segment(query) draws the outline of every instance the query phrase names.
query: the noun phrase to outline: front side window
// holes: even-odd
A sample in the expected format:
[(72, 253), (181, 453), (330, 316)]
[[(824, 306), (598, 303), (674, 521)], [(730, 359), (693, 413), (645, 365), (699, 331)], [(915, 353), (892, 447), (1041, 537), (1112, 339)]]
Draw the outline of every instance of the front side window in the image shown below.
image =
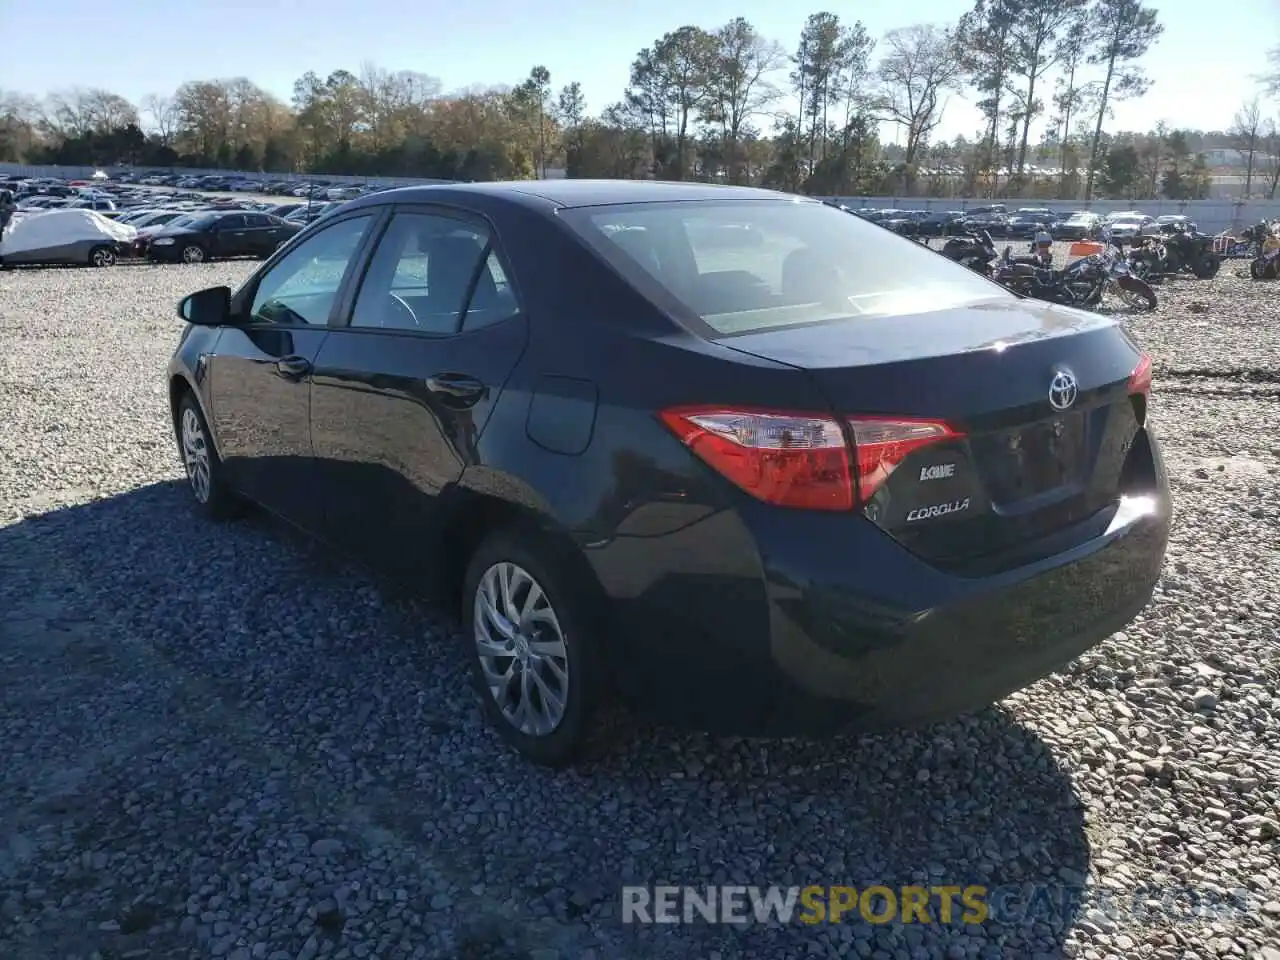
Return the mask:
[(351, 321), (351, 327), (405, 330), (437, 335), (456, 334), (470, 300), (483, 301), (484, 307), (496, 306), (496, 277), (485, 268), (491, 251), (487, 230), (477, 224), (434, 214), (406, 212), (395, 215), (378, 246), (357, 297)]
[(988, 281), (912, 241), (890, 235), (878, 227), (817, 202), (781, 200), (747, 200), (632, 204), (561, 211), (563, 219), (643, 292), (656, 282), (661, 292), (709, 328), (703, 335), (717, 337), (799, 324), (937, 311), (1014, 297)]
[(303, 240), (282, 257), (262, 278), (255, 292), (250, 314), (254, 321), (276, 323), (326, 325), (338, 292), (372, 220), (372, 214), (341, 221)]

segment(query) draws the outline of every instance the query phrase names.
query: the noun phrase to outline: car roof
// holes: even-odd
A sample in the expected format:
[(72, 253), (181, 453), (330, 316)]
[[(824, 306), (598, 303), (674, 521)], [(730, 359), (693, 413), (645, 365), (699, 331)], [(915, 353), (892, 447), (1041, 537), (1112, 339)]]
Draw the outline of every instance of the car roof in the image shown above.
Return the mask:
[(411, 186), (373, 193), (351, 201), (349, 209), (392, 202), (409, 203), (426, 203), (451, 200), (457, 202), (484, 197), (508, 200), (528, 206), (552, 206), (562, 208), (670, 201), (794, 199), (808, 200), (791, 194), (756, 188), (707, 184), (651, 181), (564, 179), (560, 180), (517, 181)]

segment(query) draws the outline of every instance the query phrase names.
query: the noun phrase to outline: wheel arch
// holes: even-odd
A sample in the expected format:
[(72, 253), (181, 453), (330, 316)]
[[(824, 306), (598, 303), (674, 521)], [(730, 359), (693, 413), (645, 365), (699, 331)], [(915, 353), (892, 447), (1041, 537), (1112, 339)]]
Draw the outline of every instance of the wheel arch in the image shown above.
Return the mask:
[(192, 396), (205, 422), (210, 441), (216, 454), (221, 458), (221, 447), (203, 398), (185, 372), (172, 373), (169, 379), (169, 400), (171, 420), (176, 436), (178, 436), (178, 409), (183, 398), (188, 394)]
[(472, 468), (466, 472), (453, 492), (456, 500), (441, 535), (442, 555), (440, 591), (443, 599), (457, 611), (461, 609), (462, 594), (467, 567), (476, 550), (487, 537), (500, 530), (514, 531), (527, 538), (577, 582), (590, 589), (596, 597), (603, 597), (603, 589), (579, 542), (565, 526), (557, 520), (550, 506), (530, 487), (518, 478), (492, 469)]

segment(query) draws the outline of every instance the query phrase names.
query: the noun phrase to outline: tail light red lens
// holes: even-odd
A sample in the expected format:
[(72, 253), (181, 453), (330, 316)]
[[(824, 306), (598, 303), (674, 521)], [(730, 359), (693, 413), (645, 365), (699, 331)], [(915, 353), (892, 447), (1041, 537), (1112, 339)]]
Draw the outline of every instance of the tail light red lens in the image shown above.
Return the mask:
[(805, 414), (794, 414), (708, 407), (669, 409), (659, 416), (687, 447), (726, 478), (757, 499), (780, 506), (835, 511), (850, 510), (854, 502), (848, 449), (840, 426), (834, 418)]
[(1149, 398), (1152, 386), (1152, 360), (1145, 352), (1131, 374), (1128, 383), (1128, 394), (1133, 395), (1138, 394)]
[(660, 418), (688, 448), (727, 479), (759, 500), (779, 506), (843, 512), (869, 500), (907, 456), (923, 447), (963, 436), (941, 421), (877, 417), (851, 418), (846, 421), (856, 447), (851, 451), (840, 423), (834, 418), (821, 415), (718, 407), (680, 407), (661, 412)]
[(869, 501), (906, 457), (923, 447), (960, 438), (962, 434), (941, 421), (889, 418), (850, 418), (848, 422), (855, 442), (859, 500), (864, 503)]

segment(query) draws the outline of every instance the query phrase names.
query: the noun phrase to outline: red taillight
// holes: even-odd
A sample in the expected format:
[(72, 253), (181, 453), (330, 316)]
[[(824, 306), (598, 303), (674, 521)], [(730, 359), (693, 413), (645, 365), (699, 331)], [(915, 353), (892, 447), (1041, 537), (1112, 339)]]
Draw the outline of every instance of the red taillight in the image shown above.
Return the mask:
[(1128, 391), (1130, 395), (1139, 394), (1145, 397), (1149, 397), (1152, 386), (1152, 362), (1150, 357), (1144, 353), (1139, 362), (1131, 374), (1128, 383)]
[(963, 435), (942, 421), (876, 417), (878, 418), (850, 418), (848, 422), (854, 436), (860, 501), (864, 503), (870, 500), (900, 463), (913, 452), (923, 447), (959, 438)]
[(690, 450), (740, 488), (760, 500), (780, 506), (837, 511), (850, 510), (853, 504), (853, 489), (848, 450), (841, 427), (834, 418), (819, 415), (770, 412), (718, 407), (689, 407), (666, 410), (659, 416)]
[[(856, 444), (852, 457), (841, 424), (832, 416), (720, 407), (682, 407), (661, 412), (661, 419), (695, 454), (744, 491), (765, 502), (781, 506), (842, 512), (869, 500), (908, 455), (922, 447), (963, 436), (948, 425), (938, 421), (882, 417), (848, 418), (847, 424)], [(858, 492), (856, 497), (851, 459), (856, 465)]]

